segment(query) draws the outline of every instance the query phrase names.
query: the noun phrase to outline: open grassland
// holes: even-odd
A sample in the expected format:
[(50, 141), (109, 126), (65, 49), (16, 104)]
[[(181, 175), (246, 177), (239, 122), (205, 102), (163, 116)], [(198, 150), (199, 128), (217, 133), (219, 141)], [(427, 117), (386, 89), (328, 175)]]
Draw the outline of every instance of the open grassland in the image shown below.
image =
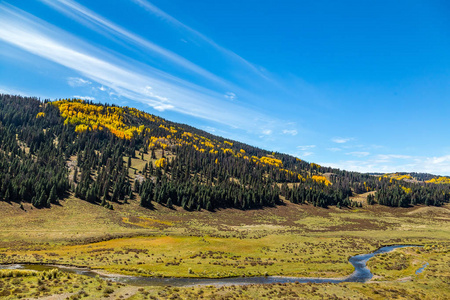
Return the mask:
[(70, 197), (57, 205), (53, 205), (51, 209), (37, 209), (26, 203), (23, 204), (24, 210), (16, 203), (0, 202), (0, 241), (4, 246), (9, 242), (33, 243), (38, 242), (68, 244), (93, 240), (99, 241), (116, 237), (164, 235), (225, 237), (248, 238), (259, 238), (269, 235), (292, 234), (306, 236), (327, 236), (332, 237), (355, 236), (371, 239), (377, 236), (385, 245), (390, 239), (415, 238), (448, 239), (449, 235), (448, 225), (450, 221), (450, 206), (436, 207), (393, 208), (377, 205), (351, 209), (340, 209), (333, 207), (326, 209), (313, 207), (312, 205), (299, 205), (288, 202), (278, 207), (244, 211), (233, 209), (219, 210), (215, 212), (201, 211), (188, 212), (176, 206), (173, 210), (156, 203), (153, 210), (140, 207), (137, 200), (131, 200), (126, 204), (114, 203), (114, 211)]
[(367, 241), (351, 238), (347, 239), (304, 237), (289, 234), (285, 235), (270, 235), (257, 239), (235, 238), (166, 236), (158, 237), (139, 237), (116, 239), (83, 245), (47, 245), (43, 247), (31, 246), (25, 246), (0, 252), (0, 259), (5, 263), (29, 262), (34, 263), (44, 262), (54, 264), (65, 264), (98, 268), (114, 273), (119, 273), (131, 275), (185, 277), (213, 277), (282, 275), (324, 277), (338, 277), (350, 274), (353, 267), (348, 263), (347, 258), (352, 255), (363, 252), (370, 252), (373, 247)]
[(0, 271), (0, 299), (31, 299), (35, 298), (50, 299), (116, 299), (131, 295), (138, 292), (138, 288), (127, 286), (123, 284), (103, 280), (98, 278), (94, 278), (73, 274), (63, 273), (55, 270), (40, 272), (20, 270), (4, 270)]
[[(371, 259), (368, 265), (375, 275), (371, 283), (323, 284), (276, 284), (260, 286), (234, 287), (157, 288), (147, 287), (133, 290), (132, 299), (169, 298), (197, 299), (202, 297), (208, 299), (259, 298), (263, 299), (282, 298), (318, 299), (334, 297), (356, 299), (384, 299), (389, 298), (422, 299), (434, 294), (434, 299), (445, 299), (443, 291), (448, 291), (450, 255), (450, 207), (391, 208), (380, 206), (372, 206), (354, 209), (316, 208), (310, 205), (295, 205), (290, 203), (274, 208), (246, 211), (231, 209), (214, 212), (189, 212), (176, 208), (172, 210), (157, 204), (153, 210), (141, 208), (135, 199), (126, 204), (117, 204), (110, 210), (74, 198), (70, 198), (49, 209), (37, 209), (25, 204), (23, 211), (18, 204), (0, 202), (0, 263), (47, 263), (86, 266), (113, 273), (144, 276), (211, 277), (278, 275), (308, 277), (342, 277), (352, 273), (353, 267), (347, 262), (350, 256), (371, 252), (384, 245), (399, 244), (427, 245), (423, 248), (405, 248)], [(93, 299), (105, 294), (94, 279), (79, 279), (79, 276), (71, 275), (87, 285), (76, 284)], [(30, 295), (35, 295), (39, 288), (34, 277), (21, 277), (20, 286)], [(67, 293), (75, 297), (81, 289), (66, 290), (66, 285), (53, 288), (40, 294)], [(422, 274), (414, 274), (426, 261), (429, 265)], [(13, 279), (1, 279), (5, 286)], [(12, 288), (1, 288), (1, 292)]]
[[(132, 300), (147, 299), (290, 299), (448, 299), (448, 285), (450, 277), (450, 272), (448, 265), (450, 255), (448, 248), (427, 246), (419, 252), (426, 253), (424, 258), (428, 259), (430, 264), (423, 273), (415, 275), (413, 270), (397, 275), (402, 276), (409, 273), (409, 278), (396, 278), (394, 273), (387, 276), (394, 276), (392, 279), (366, 283), (312, 284), (304, 284), (296, 283), (214, 287), (216, 286), (176, 287), (135, 287), (79, 275), (62, 273), (55, 270), (43, 272), (35, 272), (15, 270), (0, 271), (0, 296), (4, 299), (21, 299), (25, 298), (54, 299), (128, 299)], [(380, 274), (386, 274), (385, 270), (398, 263), (402, 264), (403, 260), (397, 261), (394, 257), (405, 257), (414, 256), (413, 261), (417, 259), (418, 249), (405, 248), (396, 250), (386, 256), (393, 256), (393, 261), (385, 267), (378, 268)], [(373, 266), (380, 266), (384, 259), (371, 262)]]

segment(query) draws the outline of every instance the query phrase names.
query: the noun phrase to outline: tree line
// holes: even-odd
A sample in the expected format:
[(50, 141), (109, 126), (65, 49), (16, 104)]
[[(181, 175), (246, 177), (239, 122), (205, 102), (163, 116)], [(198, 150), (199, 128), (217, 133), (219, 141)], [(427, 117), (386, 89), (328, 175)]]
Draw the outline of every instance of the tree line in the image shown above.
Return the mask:
[[(119, 108), (109, 109), (107, 105), (95, 104), (77, 100), (72, 106), (64, 102), (57, 105), (37, 99), (0, 94), (0, 199), (4, 201), (29, 202), (36, 207), (47, 207), (72, 194), (83, 200), (109, 208), (137, 197), (143, 207), (152, 208), (155, 202), (171, 207), (179, 206), (187, 210), (212, 210), (224, 208), (253, 209), (280, 204), (283, 198), (293, 203), (302, 204), (306, 203), (321, 207), (333, 205), (340, 207), (357, 205), (349, 199), (354, 193), (375, 192), (368, 197), (368, 203), (392, 206), (406, 206), (418, 204), (437, 205), (449, 202), (450, 192), (449, 185), (410, 182), (324, 167), (284, 154), (270, 152), (235, 141), (226, 140), (186, 125), (177, 124), (130, 108)], [(145, 154), (150, 154), (152, 161), (147, 163), (142, 170), (132, 170), (131, 159), (140, 159)], [(115, 126), (110, 129), (95, 120), (95, 113)], [(84, 110), (81, 116), (73, 109), (87, 105), (90, 110)], [(78, 125), (76, 118), (83, 121), (84, 130), (76, 130)], [(157, 161), (155, 151), (163, 154)], [(121, 116), (112, 116), (111, 112), (120, 112)], [(118, 134), (121, 129), (127, 135)], [(62, 114), (60, 107), (65, 107)]]

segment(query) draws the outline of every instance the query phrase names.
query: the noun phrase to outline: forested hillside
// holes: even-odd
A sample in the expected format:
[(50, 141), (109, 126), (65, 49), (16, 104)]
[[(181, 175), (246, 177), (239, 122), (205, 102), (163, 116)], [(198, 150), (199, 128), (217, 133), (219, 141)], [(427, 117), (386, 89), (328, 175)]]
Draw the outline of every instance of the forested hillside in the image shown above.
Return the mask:
[(98, 104), (75, 99), (41, 102), (37, 99), (1, 94), (0, 99), (0, 199), (4, 201), (30, 202), (36, 207), (48, 207), (71, 194), (83, 200), (113, 209), (115, 203), (125, 203), (130, 199), (137, 198), (144, 207), (152, 208), (152, 203), (156, 202), (171, 207), (175, 205), (188, 210), (214, 210), (220, 208), (252, 209), (267, 206), (275, 206), (286, 200), (295, 203), (324, 207), (335, 205), (342, 207), (363, 205), (350, 200), (351, 195), (368, 193), (367, 204), (378, 204), (392, 206), (405, 206), (422, 204), (438, 206), (450, 200), (450, 180), (446, 177), (434, 177), (427, 174), (393, 174), (373, 175), (328, 168), (284, 154), (271, 152), (213, 135), (186, 125), (177, 124), (133, 108)]

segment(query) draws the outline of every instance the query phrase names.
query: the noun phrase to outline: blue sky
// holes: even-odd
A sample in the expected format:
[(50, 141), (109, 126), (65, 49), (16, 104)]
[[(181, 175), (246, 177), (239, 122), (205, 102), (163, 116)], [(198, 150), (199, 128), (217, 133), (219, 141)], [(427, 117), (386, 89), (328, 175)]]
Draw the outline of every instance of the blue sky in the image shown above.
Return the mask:
[(292, 154), (304, 160), (344, 169), (366, 172), (414, 171), (450, 175), (450, 4), (446, 1), (239, 1), (127, 0), (105, 1), (41, 0), (17, 1), (0, 1), (0, 92), (36, 96), (49, 99), (76, 97), (102, 102), (132, 106), (177, 122), (185, 123), (219, 135), (271, 150)]

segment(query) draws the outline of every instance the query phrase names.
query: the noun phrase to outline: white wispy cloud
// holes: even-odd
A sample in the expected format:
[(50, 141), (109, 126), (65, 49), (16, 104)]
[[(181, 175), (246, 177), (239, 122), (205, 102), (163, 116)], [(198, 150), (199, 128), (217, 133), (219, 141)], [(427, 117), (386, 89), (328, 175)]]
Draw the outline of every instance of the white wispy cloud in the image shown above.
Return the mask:
[(1, 86), (0, 84), (0, 93), (4, 94), (15, 95), (19, 95), (25, 97), (34, 97), (42, 99), (40, 100), (47, 99), (51, 99), (52, 97), (45, 93), (45, 94), (40, 91), (35, 90), (21, 89), (23, 88), (18, 89), (14, 87), (10, 86)]
[(306, 157), (310, 156), (314, 154), (314, 152), (305, 152), (300, 156), (305, 157)]
[(284, 134), (290, 135), (294, 136), (298, 134), (298, 131), (294, 129), (288, 130), (289, 129), (285, 129), (281, 132)]
[(405, 155), (387, 154), (381, 154), (377, 155), (377, 158), (383, 160), (400, 159), (411, 159), (412, 157), (413, 156)]
[(210, 126), (207, 126), (203, 127), (204, 130), (210, 133), (214, 133), (218, 130), (215, 128)]
[(262, 134), (267, 135), (271, 135), (272, 134), (272, 130), (270, 129), (265, 129), (267, 130), (263, 130), (262, 133)]
[(302, 146), (297, 146), (297, 148), (301, 151), (305, 151), (316, 147), (316, 145), (304, 145)]
[(98, 89), (102, 91), (106, 91), (107, 90), (102, 84), (102, 86), (98, 88)]
[(354, 140), (354, 138), (347, 138), (337, 137), (332, 139), (333, 142), (341, 144), (346, 143), (352, 140)]
[(33, 95), (28, 92), (21, 90), (15, 89), (10, 87), (6, 87), (0, 86), (0, 93), (5, 94), (15, 95), (28, 96), (36, 96), (34, 95)]
[(446, 155), (444, 156), (427, 158), (426, 161), (432, 165), (442, 164), (440, 165), (445, 166), (446, 166), (447, 170), (449, 170), (450, 162), (450, 155)]
[(144, 0), (131, 0), (140, 6), (153, 15), (165, 21), (173, 26), (179, 30), (183, 30), (191, 36), (201, 40), (211, 46), (234, 62), (239, 64), (244, 67), (248, 70), (262, 78), (274, 84), (278, 84), (275, 81), (268, 77), (266, 73), (261, 70), (261, 68), (256, 66), (234, 52), (219, 45), (212, 39), (206, 36), (200, 32), (185, 24), (180, 21), (167, 13), (148, 1)]
[(301, 145), (294, 148), (298, 151), (296, 151), (292, 153), (288, 153), (291, 155), (295, 157), (302, 158), (308, 157), (313, 155), (316, 154), (312, 151), (311, 150), (316, 148), (316, 145)]
[(170, 109), (185, 114), (240, 128), (260, 128), (271, 122), (275, 121), (271, 118), (230, 102), (226, 103), (221, 94), (195, 85), (145, 65), (135, 62), (131, 59), (122, 60), (81, 40), (66, 32), (59, 29), (48, 23), (9, 5), (0, 5), (0, 40), (43, 58), (78, 72), (83, 77), (107, 87), (120, 96), (147, 104), (158, 110)]
[(79, 99), (92, 101), (95, 100), (95, 97), (88, 96), (84, 96), (74, 95), (73, 98), (75, 98)]
[(337, 152), (343, 150), (341, 148), (333, 147), (332, 148), (328, 148), (326, 149), (332, 152)]
[(41, 1), (81, 23), (99, 32), (105, 31), (108, 33), (120, 38), (128, 43), (132, 43), (135, 45), (145, 48), (146, 51), (157, 55), (161, 58), (168, 60), (180, 67), (200, 75), (204, 78), (217, 82), (224, 85), (229, 85), (229, 83), (214, 74), (195, 64), (183, 57), (146, 39), (114, 23), (74, 1), (70, 0), (41, 0)]
[(371, 154), (369, 152), (359, 151), (355, 151), (353, 152), (349, 152), (345, 154), (348, 155), (349, 155), (357, 157), (365, 157)]
[(92, 83), (88, 80), (86, 80), (82, 78), (76, 77), (69, 77), (68, 79), (67, 77), (67, 82), (70, 86), (75, 87), (79, 87), (89, 85)]
[(232, 92), (228, 92), (223, 96), (226, 98), (232, 101), (236, 99), (236, 94)]
[(383, 173), (402, 172), (420, 172), (429, 173), (437, 175), (443, 175), (450, 176), (450, 154), (441, 156), (429, 157), (415, 156), (388, 154), (380, 154), (361, 160), (343, 160), (335, 163), (327, 162), (318, 162), (322, 165), (342, 169), (361, 172), (379, 172)]
[(174, 109), (174, 106), (170, 104), (161, 104), (159, 105), (155, 105), (153, 108), (161, 112), (166, 110), (170, 110)]

